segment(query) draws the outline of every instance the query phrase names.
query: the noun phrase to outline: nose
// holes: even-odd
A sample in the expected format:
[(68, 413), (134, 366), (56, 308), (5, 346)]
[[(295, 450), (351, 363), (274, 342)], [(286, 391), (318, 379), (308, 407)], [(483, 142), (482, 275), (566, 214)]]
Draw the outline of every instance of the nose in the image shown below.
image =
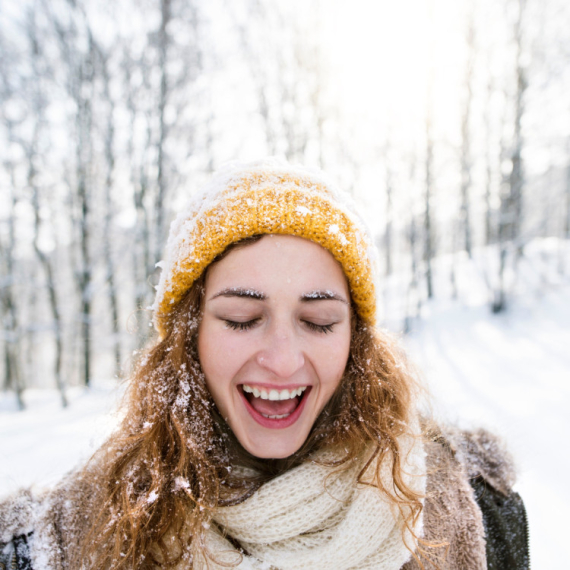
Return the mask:
[(256, 356), (257, 364), (262, 368), (270, 372), (277, 377), (283, 379), (289, 379), (305, 365), (305, 359), (302, 344), (292, 328), (285, 326), (277, 326), (268, 331), (262, 347), (258, 352)]

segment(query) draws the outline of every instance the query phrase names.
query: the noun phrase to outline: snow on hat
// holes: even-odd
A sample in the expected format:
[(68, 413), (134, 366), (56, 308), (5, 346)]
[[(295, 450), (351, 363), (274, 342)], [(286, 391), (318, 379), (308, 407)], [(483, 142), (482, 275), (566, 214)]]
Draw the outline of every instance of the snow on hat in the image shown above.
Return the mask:
[(273, 158), (251, 163), (232, 162), (225, 165), (213, 178), (203, 191), (194, 196), (187, 210), (180, 213), (171, 225), (164, 260), (157, 264), (162, 270), (153, 307), (155, 325), (161, 336), (165, 336), (170, 327), (170, 315), (195, 281), (215, 258), (231, 244), (251, 236), (267, 234), (285, 234), (309, 239), (327, 249), (341, 265), (347, 278), (356, 309), (365, 322), (374, 325), (376, 309), (376, 289), (375, 282), (377, 255), (371, 236), (351, 197), (336, 187), (319, 171), (291, 165), (282, 160)]

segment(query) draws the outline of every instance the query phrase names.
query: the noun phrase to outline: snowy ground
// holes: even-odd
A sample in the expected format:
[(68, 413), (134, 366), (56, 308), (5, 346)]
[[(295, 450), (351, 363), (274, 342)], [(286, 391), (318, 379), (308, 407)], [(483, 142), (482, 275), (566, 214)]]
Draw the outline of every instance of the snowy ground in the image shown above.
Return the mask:
[(62, 409), (58, 393), (54, 390), (33, 389), (25, 392), (26, 411), (17, 411), (15, 397), (4, 394), (0, 394), (0, 497), (20, 487), (32, 485), (41, 486), (57, 482), (61, 476), (78, 464), (88, 459), (118, 422), (116, 410), (120, 396), (115, 382), (101, 382), (93, 389), (71, 388), (68, 393), (70, 404), (66, 409)]
[(570, 509), (570, 450), (570, 288), (550, 292), (533, 307), (513, 307), (512, 314), (490, 318), (486, 307), (429, 307), (430, 315), (419, 330), (408, 339), (409, 352), (430, 386), (435, 411), (438, 416), (468, 427), (484, 426), (503, 436), (515, 458), (520, 474), (516, 488), (525, 500), (529, 518), (533, 568), (541, 569), (564, 567), (567, 556), (565, 545), (568, 529), (567, 514)]
[[(499, 316), (490, 315), (483, 292), (460, 282), (457, 290), (470, 292), (453, 302), (434, 302), (424, 305), (421, 320), (416, 322), (414, 331), (405, 342), (413, 359), (420, 369), (431, 390), (435, 413), (441, 418), (457, 422), (464, 426), (486, 426), (503, 435), (516, 458), (520, 473), (517, 489), (525, 499), (530, 519), (531, 553), (534, 569), (561, 568), (568, 556), (564, 547), (568, 526), (566, 519), (570, 506), (570, 487), (567, 483), (570, 467), (569, 439), (570, 431), (570, 286), (561, 281), (544, 287), (533, 287), (515, 300), (506, 314)], [(16, 412), (14, 399), (3, 394), (0, 398), (0, 496), (24, 485), (52, 483), (74, 465), (87, 459), (117, 422), (117, 415), (113, 414), (119, 395), (112, 383), (99, 385), (89, 391), (77, 389), (71, 393), (71, 406), (62, 411), (55, 393), (50, 391), (28, 391), (25, 396), (29, 408), (23, 412)]]

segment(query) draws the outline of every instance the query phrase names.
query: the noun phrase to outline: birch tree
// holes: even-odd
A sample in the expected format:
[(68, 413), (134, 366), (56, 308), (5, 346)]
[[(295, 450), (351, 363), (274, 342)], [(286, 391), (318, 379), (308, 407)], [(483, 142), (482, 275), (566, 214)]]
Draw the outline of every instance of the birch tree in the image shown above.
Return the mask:
[(42, 190), (38, 182), (38, 170), (36, 163), (39, 159), (39, 149), (40, 139), (44, 136), (45, 114), (45, 108), (47, 104), (47, 95), (42, 85), (46, 80), (47, 65), (41, 62), (41, 55), (42, 51), (40, 34), (35, 21), (35, 13), (31, 11), (28, 15), (27, 30), (32, 66), (32, 72), (29, 99), (33, 123), (32, 136), (26, 147), (26, 156), (28, 164), (27, 184), (31, 194), (31, 202), (34, 214), (33, 247), (37, 258), (44, 273), (46, 290), (51, 314), (55, 357), (53, 367), (55, 382), (60, 394), (62, 406), (66, 407), (68, 403), (62, 367), (63, 363), (63, 328), (53, 260), (44, 250), (40, 244), (40, 238), (44, 225), (41, 214), (42, 205), (41, 200)]
[(103, 84), (103, 95), (106, 105), (106, 123), (104, 135), (104, 142), (106, 169), (104, 186), (105, 202), (105, 207), (103, 235), (103, 245), (106, 270), (106, 279), (108, 287), (108, 297), (110, 310), (115, 368), (115, 375), (120, 377), (122, 364), (121, 347), (121, 338), (119, 325), (120, 321), (120, 315), (116, 284), (116, 271), (111, 242), (111, 237), (113, 229), (114, 207), (112, 195), (115, 165), (115, 103), (110, 91), (109, 56), (99, 48), (99, 59), (101, 67)]
[(517, 10), (513, 33), (515, 48), (515, 59), (514, 63), (515, 73), (513, 131), (510, 149), (503, 144), (504, 152), (511, 167), (502, 184), (498, 229), (499, 262), (498, 275), (498, 283), (492, 305), (493, 312), (497, 313), (505, 310), (507, 303), (505, 270), (506, 271), (510, 251), (513, 257), (513, 266), (516, 270), (517, 261), (521, 254), (524, 246), (524, 241), (521, 234), (523, 210), (523, 192), (524, 176), (522, 156), (523, 146), (523, 136), (522, 127), (527, 79), (523, 56), (523, 23), (526, 0), (517, 0)]
[(468, 6), (466, 38), (466, 57), (463, 102), (461, 122), (461, 200), (460, 220), (462, 227), (464, 248), (470, 259), (472, 255), (471, 203), (470, 195), (472, 171), (473, 167), (471, 147), (472, 135), (470, 125), (474, 83), (474, 63), (476, 51), (475, 37), (474, 7), (472, 2)]

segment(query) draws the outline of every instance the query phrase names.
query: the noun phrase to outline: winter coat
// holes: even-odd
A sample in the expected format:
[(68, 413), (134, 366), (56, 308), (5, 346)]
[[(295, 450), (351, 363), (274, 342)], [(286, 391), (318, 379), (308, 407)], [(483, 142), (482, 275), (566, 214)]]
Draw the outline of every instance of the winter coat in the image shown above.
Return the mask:
[[(514, 476), (512, 462), (495, 437), (483, 430), (467, 432), (447, 428), (444, 432), (440, 430), (432, 431), (430, 441), (426, 442), (427, 490), (424, 513), (423, 538), (433, 544), (445, 543), (444, 547), (427, 548), (432, 562), (423, 561), (426, 570), (438, 567), (453, 570), (529, 570), (528, 525), (524, 506), (518, 494), (512, 491)], [(98, 499), (95, 490), (85, 488), (85, 483), (75, 474), (71, 474), (57, 487), (43, 496), (35, 496), (28, 491), (22, 491), (0, 504), (0, 570), (69, 570), (66, 553), (77, 544), (88, 529)], [(403, 566), (402, 570), (420, 570), (418, 562), (413, 558)]]

